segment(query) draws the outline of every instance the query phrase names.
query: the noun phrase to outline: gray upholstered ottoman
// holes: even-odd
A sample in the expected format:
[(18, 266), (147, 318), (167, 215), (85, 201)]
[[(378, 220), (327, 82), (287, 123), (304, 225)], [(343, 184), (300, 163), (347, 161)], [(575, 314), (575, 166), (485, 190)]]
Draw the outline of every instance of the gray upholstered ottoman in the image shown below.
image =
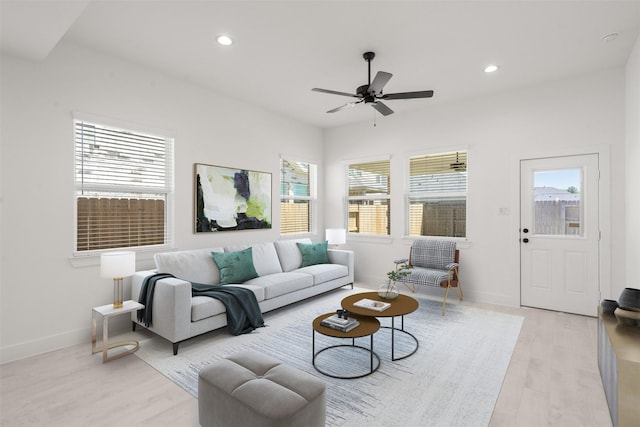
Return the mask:
[(199, 375), (198, 394), (199, 422), (204, 427), (284, 427), (297, 426), (304, 427), (325, 427), (326, 411), (325, 383), (316, 377), (284, 364), (274, 359), (253, 351), (247, 351), (238, 353), (214, 363), (201, 371)]

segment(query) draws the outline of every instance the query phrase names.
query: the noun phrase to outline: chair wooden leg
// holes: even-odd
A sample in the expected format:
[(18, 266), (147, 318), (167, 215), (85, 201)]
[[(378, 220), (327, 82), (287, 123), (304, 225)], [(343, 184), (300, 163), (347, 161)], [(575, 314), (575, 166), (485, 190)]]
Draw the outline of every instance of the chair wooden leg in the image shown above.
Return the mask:
[(402, 282), (404, 286), (408, 289), (413, 293), (417, 292), (416, 291), (416, 286), (415, 284), (411, 284), (411, 286), (405, 282)]
[(456, 293), (460, 301), (463, 301), (463, 292), (460, 281), (458, 281), (457, 288), (457, 289)]
[(449, 290), (451, 287), (449, 284), (446, 289), (445, 295), (443, 300), (442, 309), (442, 316), (445, 316), (445, 310), (447, 298), (449, 291)]

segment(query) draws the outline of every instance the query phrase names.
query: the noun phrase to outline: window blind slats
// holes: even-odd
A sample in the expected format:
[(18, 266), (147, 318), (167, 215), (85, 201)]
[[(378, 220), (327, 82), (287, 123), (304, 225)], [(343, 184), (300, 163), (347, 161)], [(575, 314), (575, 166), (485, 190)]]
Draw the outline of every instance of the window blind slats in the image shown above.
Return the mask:
[(76, 182), (77, 186), (107, 184), (111, 186), (116, 185), (137, 187), (142, 186), (156, 188), (167, 188), (166, 163), (166, 140), (162, 138), (127, 131), (111, 130), (81, 121), (76, 121)]
[(353, 164), (349, 165), (348, 175), (349, 187), (349, 196), (380, 195), (390, 195), (390, 160), (384, 161), (379, 161)]
[(466, 152), (454, 152), (444, 154), (415, 157), (410, 158), (410, 193), (433, 192), (466, 192), (467, 180), (467, 174), (466, 170), (467, 160)]
[(115, 248), (133, 247), (165, 244), (165, 235), (164, 227), (165, 219), (165, 200), (149, 200), (101, 198), (94, 198), (78, 197), (77, 202), (77, 250), (82, 251)]

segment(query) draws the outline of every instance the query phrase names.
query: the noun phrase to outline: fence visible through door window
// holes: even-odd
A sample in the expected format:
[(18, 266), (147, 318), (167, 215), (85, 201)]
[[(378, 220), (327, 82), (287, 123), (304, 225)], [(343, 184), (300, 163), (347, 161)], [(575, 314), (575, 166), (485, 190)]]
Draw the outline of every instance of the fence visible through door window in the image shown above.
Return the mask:
[(561, 170), (553, 170), (535, 171), (533, 175), (534, 183), (534, 212), (533, 233), (538, 235), (584, 236), (584, 228), (582, 224), (582, 205), (581, 201), (582, 175), (582, 169), (563, 169)]

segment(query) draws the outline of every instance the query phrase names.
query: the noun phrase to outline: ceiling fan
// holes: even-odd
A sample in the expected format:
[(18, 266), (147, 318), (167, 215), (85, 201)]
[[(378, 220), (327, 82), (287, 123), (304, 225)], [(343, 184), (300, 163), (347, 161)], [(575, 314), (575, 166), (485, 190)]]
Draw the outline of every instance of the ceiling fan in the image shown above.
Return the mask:
[(385, 116), (392, 114), (393, 110), (383, 103), (381, 100), (414, 99), (419, 98), (431, 98), (434, 94), (433, 90), (384, 94), (383, 89), (392, 76), (392, 74), (387, 72), (379, 71), (376, 75), (373, 81), (371, 81), (371, 62), (375, 56), (375, 52), (364, 52), (363, 57), (368, 64), (368, 84), (360, 86), (356, 89), (356, 94), (349, 93), (317, 88), (313, 88), (312, 91), (357, 98), (357, 101), (353, 101), (328, 111), (326, 113), (334, 113), (347, 107), (351, 107), (361, 103), (369, 104), (380, 113)]

